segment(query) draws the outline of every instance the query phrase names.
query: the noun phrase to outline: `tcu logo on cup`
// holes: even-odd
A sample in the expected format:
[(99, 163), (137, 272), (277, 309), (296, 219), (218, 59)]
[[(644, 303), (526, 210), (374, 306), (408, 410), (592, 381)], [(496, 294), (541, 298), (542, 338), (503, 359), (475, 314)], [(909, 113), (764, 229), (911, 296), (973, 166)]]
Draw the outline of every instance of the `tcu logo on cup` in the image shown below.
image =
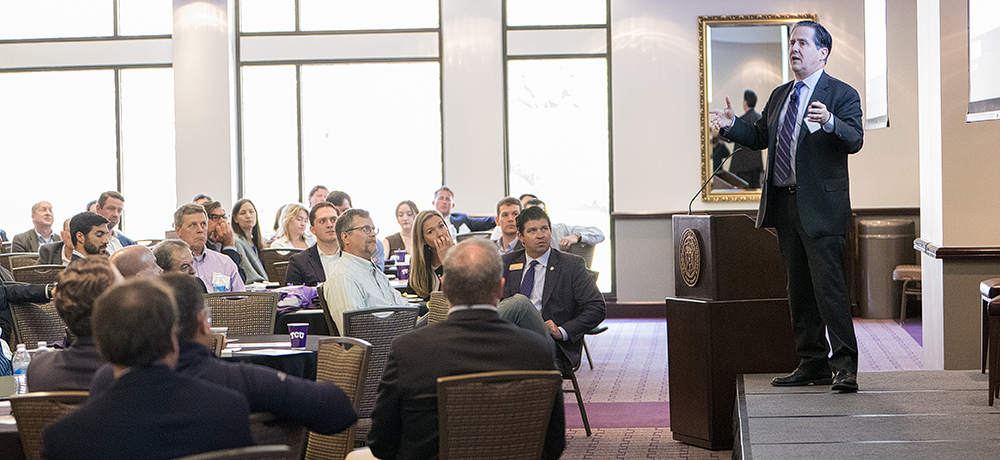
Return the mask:
[(306, 337), (306, 333), (301, 331), (293, 331), (289, 334), (291, 339), (301, 340), (305, 338)]

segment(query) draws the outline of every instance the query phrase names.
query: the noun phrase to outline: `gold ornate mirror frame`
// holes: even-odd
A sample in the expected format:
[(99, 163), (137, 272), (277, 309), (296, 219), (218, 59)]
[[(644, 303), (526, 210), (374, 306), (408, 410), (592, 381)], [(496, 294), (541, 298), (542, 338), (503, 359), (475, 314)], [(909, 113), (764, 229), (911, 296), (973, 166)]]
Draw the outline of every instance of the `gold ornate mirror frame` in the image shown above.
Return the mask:
[[(709, 80), (710, 73), (711, 43), (706, 42), (712, 38), (711, 28), (726, 28), (791, 25), (802, 20), (816, 20), (816, 14), (769, 14), (765, 15), (699, 16), (698, 21), (699, 28), (701, 125), (701, 180), (704, 184), (715, 170), (712, 161), (712, 136), (709, 121), (709, 90), (711, 86)], [(745, 189), (737, 188), (717, 189), (710, 183), (702, 190), (702, 202), (741, 202), (760, 201), (760, 189)], [(734, 111), (738, 115), (742, 114), (741, 106), (743, 94), (741, 90), (738, 94), (729, 94)], [(778, 85), (767, 88), (764, 93), (758, 91), (757, 112), (761, 111), (771, 90)], [(779, 67), (786, 61), (779, 51), (777, 58)], [(725, 104), (713, 101), (713, 108), (722, 108)], [(743, 66), (752, 69), (756, 64), (752, 60)], [(763, 155), (766, 166), (766, 151)], [(784, 40), (787, 44), (787, 35)]]

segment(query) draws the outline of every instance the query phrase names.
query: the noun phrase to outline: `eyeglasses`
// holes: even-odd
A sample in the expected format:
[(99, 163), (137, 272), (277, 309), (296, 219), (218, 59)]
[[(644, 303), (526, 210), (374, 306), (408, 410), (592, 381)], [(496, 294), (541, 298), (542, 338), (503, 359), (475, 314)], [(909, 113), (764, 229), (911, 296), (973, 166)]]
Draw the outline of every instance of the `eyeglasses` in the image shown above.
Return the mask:
[(216, 214), (213, 214), (209, 215), (209, 218), (214, 221), (222, 219), (223, 220), (228, 220), (230, 216), (226, 214), (220, 214), (222, 215)]
[(379, 234), (379, 229), (371, 226), (367, 226), (357, 227), (351, 228), (346, 230), (346, 232), (350, 232), (356, 230), (360, 230), (367, 235), (371, 235), (373, 236)]

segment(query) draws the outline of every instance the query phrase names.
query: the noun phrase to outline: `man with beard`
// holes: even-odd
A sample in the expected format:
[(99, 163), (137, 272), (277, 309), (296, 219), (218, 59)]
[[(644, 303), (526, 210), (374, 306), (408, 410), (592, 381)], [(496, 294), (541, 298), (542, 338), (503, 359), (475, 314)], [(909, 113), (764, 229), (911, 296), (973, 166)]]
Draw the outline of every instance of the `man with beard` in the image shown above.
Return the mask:
[(96, 255), (100, 254), (107, 255), (107, 250), (110, 234), (108, 226), (108, 220), (99, 214), (91, 212), (83, 212), (73, 217), (70, 222), (70, 233), (74, 247), (74, 251), (71, 259), (74, 260), (92, 255)]

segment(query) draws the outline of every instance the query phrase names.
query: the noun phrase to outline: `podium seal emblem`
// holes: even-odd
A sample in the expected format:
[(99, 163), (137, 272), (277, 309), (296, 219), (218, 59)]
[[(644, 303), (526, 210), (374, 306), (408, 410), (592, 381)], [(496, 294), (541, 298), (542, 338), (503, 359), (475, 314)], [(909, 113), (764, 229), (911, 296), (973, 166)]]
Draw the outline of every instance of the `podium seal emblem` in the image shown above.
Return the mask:
[(702, 265), (700, 243), (697, 231), (691, 228), (688, 228), (683, 231), (680, 241), (678, 258), (680, 271), (684, 283), (689, 287), (694, 287), (697, 283), (699, 279)]

